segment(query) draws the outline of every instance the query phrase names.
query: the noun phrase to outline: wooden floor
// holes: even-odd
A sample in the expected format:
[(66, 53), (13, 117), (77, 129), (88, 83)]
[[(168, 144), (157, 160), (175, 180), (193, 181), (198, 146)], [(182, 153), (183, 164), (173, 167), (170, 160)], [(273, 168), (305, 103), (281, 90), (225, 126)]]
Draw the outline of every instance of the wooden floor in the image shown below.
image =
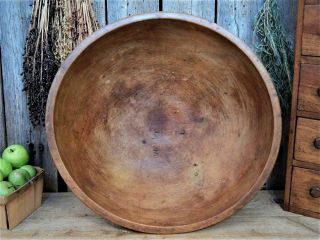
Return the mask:
[(96, 215), (89, 209), (82, 204), (72, 193), (55, 193), (45, 194), (42, 207), (26, 219), (18, 226), (10, 231), (1, 230), (0, 235), (0, 240), (9, 239), (112, 239), (121, 239), (134, 240), (141, 239), (145, 240), (150, 239), (187, 239), (191, 240), (210, 239), (320, 239), (320, 220), (315, 219), (283, 211), (277, 202), (280, 200), (283, 192), (261, 191), (250, 204), (225, 221), (209, 228), (195, 232), (186, 234), (168, 235), (156, 235), (136, 233), (113, 225)]

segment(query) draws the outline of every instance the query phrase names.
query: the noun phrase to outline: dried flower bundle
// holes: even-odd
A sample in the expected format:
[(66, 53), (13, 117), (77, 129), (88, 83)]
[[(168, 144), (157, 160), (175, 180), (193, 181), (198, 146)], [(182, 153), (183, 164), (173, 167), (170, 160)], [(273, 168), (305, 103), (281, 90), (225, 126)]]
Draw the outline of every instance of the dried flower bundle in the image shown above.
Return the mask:
[(53, 80), (58, 68), (72, 50), (86, 37), (98, 29), (98, 26), (90, 0), (34, 0), (32, 14), (28, 36), (26, 43), (23, 67), (23, 75), (24, 89), (27, 95), (30, 119), (34, 126), (44, 124), (45, 118), (45, 111), (48, 94)]
[(54, 54), (58, 62), (62, 62), (75, 47), (84, 39), (89, 35), (98, 29), (98, 26), (90, 0), (56, 0), (56, 7), (54, 23), (53, 29), (54, 47)]
[(52, 51), (52, 28), (53, 2), (52, 0), (34, 0), (33, 11), (30, 24), (28, 36), (26, 43), (23, 67), (23, 75), (24, 91), (26, 91), (29, 111), (30, 115), (30, 119), (33, 125), (37, 125), (44, 122), (45, 116), (46, 99), (53, 79), (58, 68), (57, 64)]
[(260, 41), (259, 45), (257, 47), (257, 52), (271, 76), (273, 80), (279, 97), (284, 117), (288, 112), (292, 88), (291, 86), (293, 71), (293, 50), (290, 44), (280, 21), (278, 8), (276, 0), (266, 0), (262, 8), (258, 14), (255, 23), (255, 32)]

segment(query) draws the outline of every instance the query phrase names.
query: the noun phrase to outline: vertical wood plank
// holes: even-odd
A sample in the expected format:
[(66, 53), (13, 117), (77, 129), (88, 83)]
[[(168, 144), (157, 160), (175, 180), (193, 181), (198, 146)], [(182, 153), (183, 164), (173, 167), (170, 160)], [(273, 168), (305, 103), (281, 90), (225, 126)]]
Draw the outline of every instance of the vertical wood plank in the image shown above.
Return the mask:
[[(3, 150), (6, 145), (6, 137), (5, 120), (4, 104), (3, 91), (2, 74), (1, 63), (0, 65), (0, 152)], [(0, 49), (0, 64), (1, 62), (1, 47)], [(1, 35), (1, 29), (0, 31), (0, 37)]]
[(106, 23), (106, 0), (92, 0), (93, 7), (95, 14), (95, 16), (100, 26), (101, 27), (105, 25)]
[(288, 35), (289, 41), (291, 42), (292, 46), (294, 46), (295, 40), (295, 33), (297, 17), (297, 12), (298, 0), (284, 0), (280, 1), (277, 1), (277, 2), (279, 9), (281, 19), (280, 19)]
[(218, 0), (217, 9), (217, 24), (228, 30), (230, 32), (237, 36), (253, 49), (256, 42), (256, 39), (253, 32), (254, 27), (254, 23), (255, 17), (263, 5), (264, 1), (265, 0)]
[(127, 0), (107, 0), (107, 19), (108, 24), (116, 21), (127, 16)]
[(206, 19), (210, 22), (214, 22), (215, 16), (215, 0), (163, 0), (163, 11), (166, 12), (180, 13), (189, 14)]
[(159, 0), (107, 0), (108, 18), (108, 23), (111, 23), (126, 17), (138, 14), (155, 12), (159, 11)]
[(129, 0), (127, 6), (127, 15), (130, 16), (139, 14), (155, 12), (159, 11), (159, 0)]
[(26, 102), (26, 98), (22, 91), (23, 86), (21, 77), (23, 48), (24, 47), (25, 39), (29, 23), (29, 17), (31, 13), (30, 1), (4, 0), (0, 2), (1, 15), (0, 16), (1, 32), (2, 70), (4, 94), (4, 100), (6, 105), (5, 110), (7, 125), (7, 134), (8, 144), (11, 144), (15, 142), (27, 144), (30, 140), (30, 126)]
[(178, 13), (191, 14), (192, 12), (192, 0), (163, 0), (163, 11), (165, 12)]
[(25, 93), (22, 92), (23, 86), (21, 74), (25, 41), (32, 11), (32, 0), (2, 0), (0, 3), (1, 14), (0, 15), (1, 39), (2, 63), (2, 72), (3, 80), (5, 112), (6, 119), (7, 145), (18, 143), (28, 147), (34, 160), (30, 163), (43, 167), (45, 170), (45, 191), (57, 191), (57, 171), (52, 161), (48, 150), (44, 127), (33, 128), (29, 120), (27, 104)]

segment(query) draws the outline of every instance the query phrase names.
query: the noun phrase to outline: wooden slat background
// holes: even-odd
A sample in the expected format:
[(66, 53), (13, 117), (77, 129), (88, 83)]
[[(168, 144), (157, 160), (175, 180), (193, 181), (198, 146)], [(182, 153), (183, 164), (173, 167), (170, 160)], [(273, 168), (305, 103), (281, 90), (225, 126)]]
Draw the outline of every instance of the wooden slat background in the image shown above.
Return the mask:
[[(0, 0), (0, 60), (1, 58), (0, 71), (0, 151), (8, 144), (19, 143), (27, 146), (32, 154), (32, 163), (40, 166), (45, 169), (45, 191), (58, 191), (62, 181), (53, 163), (49, 153), (44, 128), (42, 127), (33, 128), (29, 120), (25, 94), (22, 91), (22, 82), (21, 75), (23, 58), (22, 58), (25, 41), (32, 9), (32, 0)], [(147, 13), (159, 11), (181, 13), (189, 14), (204, 18), (211, 22), (217, 23), (239, 37), (253, 49), (256, 42), (253, 32), (253, 24), (255, 16), (263, 4), (264, 0), (92, 0), (97, 19), (101, 26), (135, 14)], [(291, 42), (294, 42), (296, 16), (297, 0), (278, 0), (279, 7), (281, 12), (281, 20), (287, 32)], [(268, 188), (275, 189), (283, 188), (284, 164), (284, 157), (279, 159), (272, 176), (268, 182)]]

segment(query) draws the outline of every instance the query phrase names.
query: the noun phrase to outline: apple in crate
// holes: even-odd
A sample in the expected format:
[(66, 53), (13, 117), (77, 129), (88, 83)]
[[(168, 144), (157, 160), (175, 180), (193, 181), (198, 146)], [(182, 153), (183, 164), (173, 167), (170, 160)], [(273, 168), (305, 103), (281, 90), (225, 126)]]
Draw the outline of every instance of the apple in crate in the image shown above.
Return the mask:
[(1, 181), (0, 184), (0, 196), (7, 196), (14, 192), (15, 190), (15, 189), (12, 183), (5, 181)]
[(9, 182), (13, 184), (16, 188), (18, 188), (23, 185), (31, 178), (29, 174), (26, 170), (20, 169), (16, 169), (11, 172), (8, 178)]
[(2, 174), (4, 179), (5, 178), (9, 176), (9, 175), (12, 171), (12, 165), (7, 161), (1, 158), (0, 159), (0, 171)]
[(29, 174), (31, 178), (35, 176), (37, 172), (35, 168), (33, 166), (29, 165), (24, 165), (26, 166), (22, 166), (20, 169), (26, 170)]
[(15, 168), (19, 168), (27, 164), (29, 160), (29, 156), (28, 151), (21, 145), (15, 144), (8, 147), (3, 151), (2, 158), (6, 160)]

